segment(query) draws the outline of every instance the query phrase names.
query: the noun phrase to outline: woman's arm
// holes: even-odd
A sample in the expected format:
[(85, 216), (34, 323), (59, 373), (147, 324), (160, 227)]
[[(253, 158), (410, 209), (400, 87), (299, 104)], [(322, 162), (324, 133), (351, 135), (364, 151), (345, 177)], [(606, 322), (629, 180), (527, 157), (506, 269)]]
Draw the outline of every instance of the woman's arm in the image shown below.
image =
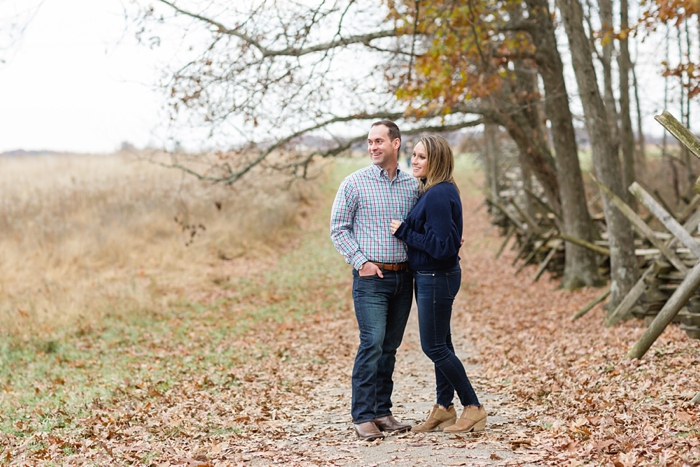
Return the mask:
[[(425, 252), (432, 257), (438, 260), (450, 259), (459, 252), (461, 233), (453, 214), (458, 209), (459, 194), (452, 185), (443, 186), (439, 185), (432, 188), (425, 193), (425, 224), (423, 233), (416, 232), (405, 223), (401, 223), (396, 229), (394, 235), (407, 243), (411, 247)], [(460, 211), (457, 215), (461, 215)]]

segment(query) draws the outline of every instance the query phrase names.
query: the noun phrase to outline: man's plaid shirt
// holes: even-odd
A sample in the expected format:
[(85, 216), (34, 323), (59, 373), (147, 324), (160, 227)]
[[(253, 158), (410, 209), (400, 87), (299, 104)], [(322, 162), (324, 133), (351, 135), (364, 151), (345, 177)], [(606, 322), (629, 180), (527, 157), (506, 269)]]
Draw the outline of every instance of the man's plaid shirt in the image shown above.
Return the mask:
[(418, 199), (418, 181), (410, 175), (398, 169), (394, 180), (389, 180), (387, 171), (374, 164), (357, 171), (345, 178), (340, 186), (332, 208), (330, 227), (332, 240), (337, 250), (344, 256), (347, 263), (358, 269), (367, 261), (386, 263), (397, 263), (407, 261), (406, 245), (393, 236), (390, 229), (390, 219), (404, 220)]

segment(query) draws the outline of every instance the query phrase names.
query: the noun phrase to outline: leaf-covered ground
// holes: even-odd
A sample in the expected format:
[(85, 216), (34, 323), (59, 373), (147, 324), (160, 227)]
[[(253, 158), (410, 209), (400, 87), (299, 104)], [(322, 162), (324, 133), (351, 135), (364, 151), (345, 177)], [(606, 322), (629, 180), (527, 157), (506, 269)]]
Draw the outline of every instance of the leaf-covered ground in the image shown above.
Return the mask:
[(579, 320), (571, 323), (570, 317), (600, 292), (594, 289), (572, 292), (558, 290), (556, 281), (531, 283), (532, 269), (513, 277), (512, 255), (504, 255), (498, 262), (492, 258), (496, 239), (479, 237), (484, 231), (483, 216), (479, 213), (467, 227), (467, 236), (483, 246), (464, 255), (464, 310), (456, 324), (480, 351), (476, 362), (480, 365), (486, 389), (509, 398), (509, 404), (522, 410), (526, 427), (520, 451), (526, 454), (520, 459), (552, 465), (604, 465), (627, 466), (654, 465), (700, 465), (700, 407), (688, 403), (700, 388), (700, 341), (688, 339), (677, 325), (670, 326), (642, 360), (627, 360), (624, 356), (644, 330), (641, 321), (633, 320), (611, 329), (604, 329), (602, 322), (605, 312), (600, 305)]
[[(531, 282), (532, 268), (514, 276), (512, 251), (493, 259), (501, 241), (490, 229), (485, 210), (473, 212), (482, 198), (469, 194), (465, 196), (466, 240), (462, 253), (464, 275), (453, 322), (453, 336), (476, 389), (490, 415), (486, 433), (474, 435), (402, 434), (373, 444), (355, 440), (349, 413), (351, 369), (358, 336), (351, 305), (349, 269), (333, 250), (326, 232), (327, 213), (315, 217), (303, 237), (278, 258), (212, 262), (211, 273), (216, 287), (205, 290), (184, 287), (162, 291), (167, 311), (148, 313), (128, 324), (116, 320), (31, 350), (5, 345), (0, 393), (0, 465), (143, 465), (154, 466), (301, 465), (575, 465), (700, 465), (700, 409), (688, 402), (699, 389), (700, 341), (689, 340), (675, 325), (669, 328), (641, 362), (624, 360), (625, 353), (644, 329), (636, 320), (611, 329), (602, 328), (603, 309), (599, 306), (572, 324), (570, 316), (600, 292), (594, 289), (572, 292), (558, 290), (556, 281)], [(420, 351), (414, 313), (398, 357), (394, 403), (396, 417), (417, 424), (432, 406), (432, 366)]]

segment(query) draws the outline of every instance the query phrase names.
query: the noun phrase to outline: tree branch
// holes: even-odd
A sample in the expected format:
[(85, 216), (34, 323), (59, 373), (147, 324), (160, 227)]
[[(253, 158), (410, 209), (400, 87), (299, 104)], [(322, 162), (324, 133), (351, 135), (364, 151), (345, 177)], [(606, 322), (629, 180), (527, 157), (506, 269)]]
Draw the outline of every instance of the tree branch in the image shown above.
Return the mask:
[[(261, 163), (275, 151), (299, 137), (311, 132), (325, 127), (335, 123), (341, 123), (356, 120), (389, 119), (397, 120), (404, 117), (404, 112), (387, 113), (383, 112), (367, 113), (335, 117), (295, 132), (279, 140), (264, 150), (256, 157), (239, 170), (233, 171), (230, 166), (226, 165), (227, 175), (223, 176), (210, 175), (196, 171), (176, 161), (170, 164), (158, 162), (157, 164), (167, 168), (173, 168), (178, 169), (203, 181), (209, 181), (215, 183), (233, 184)], [(338, 146), (322, 151), (314, 151), (306, 156), (300, 161), (287, 164), (273, 166), (277, 169), (288, 169), (298, 167), (303, 167), (305, 173), (306, 168), (313, 158), (317, 156), (324, 158), (335, 156), (347, 150), (354, 144), (365, 139), (366, 135), (362, 134), (339, 142)], [(402, 131), (403, 135), (409, 135), (430, 132), (447, 132), (475, 126), (485, 123), (483, 118), (474, 120), (443, 125), (432, 125), (420, 126)], [(435, 114), (423, 117), (424, 120), (435, 118)]]
[(502, 26), (496, 29), (500, 32), (507, 32), (520, 31), (529, 32), (539, 27), (540, 27), (537, 21), (528, 19), (524, 19), (516, 21), (511, 21)]
[(298, 57), (314, 53), (354, 44), (362, 44), (368, 47), (372, 41), (378, 39), (398, 36), (397, 30), (393, 29), (385, 30), (346, 37), (338, 37), (328, 42), (300, 48), (290, 47), (276, 50), (268, 48), (258, 41), (236, 29), (231, 29), (219, 22), (212, 19), (179, 7), (169, 0), (157, 0), (182, 14), (209, 24), (216, 27), (219, 33), (236, 37), (253, 46), (265, 57), (283, 56)]

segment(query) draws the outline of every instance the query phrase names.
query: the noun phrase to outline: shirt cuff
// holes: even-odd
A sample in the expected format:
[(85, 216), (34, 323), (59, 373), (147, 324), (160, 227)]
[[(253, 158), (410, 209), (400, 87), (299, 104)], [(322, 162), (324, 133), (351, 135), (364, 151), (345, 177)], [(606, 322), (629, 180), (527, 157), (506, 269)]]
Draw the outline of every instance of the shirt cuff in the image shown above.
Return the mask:
[(365, 256), (359, 253), (357, 254), (356, 254), (351, 263), (355, 269), (359, 271), (362, 265), (367, 262), (369, 261)]

